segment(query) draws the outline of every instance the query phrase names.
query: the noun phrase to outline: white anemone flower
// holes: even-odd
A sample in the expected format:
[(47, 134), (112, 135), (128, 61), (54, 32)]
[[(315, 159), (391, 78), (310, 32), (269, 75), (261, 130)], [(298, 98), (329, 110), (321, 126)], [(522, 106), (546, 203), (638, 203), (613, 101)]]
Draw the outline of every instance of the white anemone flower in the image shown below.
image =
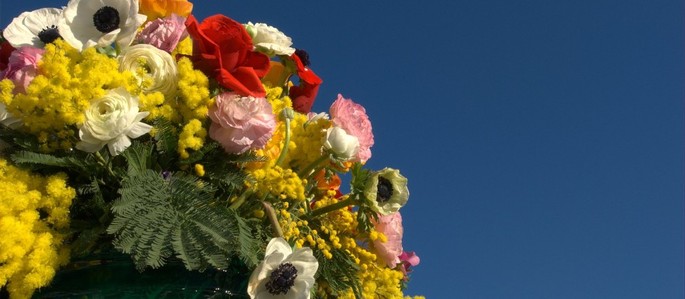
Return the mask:
[(129, 46), (134, 39), (138, 27), (146, 21), (147, 17), (142, 14), (138, 14), (139, 0), (71, 0), (63, 12), (64, 17), (60, 21), (58, 28), (61, 35), (69, 44), (81, 51), (89, 47), (95, 46), (99, 47), (108, 46), (115, 42), (121, 48)]
[(408, 202), (409, 192), (407, 185), (408, 179), (400, 174), (399, 170), (390, 168), (385, 168), (372, 174), (368, 180), (365, 187), (364, 194), (370, 204), (370, 208), (374, 211), (382, 215), (389, 215), (396, 212)]
[(310, 291), (315, 282), (314, 276), (318, 268), (318, 262), (314, 256), (310, 248), (303, 248), (293, 251), (287, 242), (282, 238), (273, 238), (267, 246), (264, 260), (254, 271), (249, 280), (247, 289), (249, 296), (253, 299), (266, 299), (270, 298), (289, 299), (310, 299)]
[(133, 96), (125, 89), (120, 87), (109, 91), (106, 95), (92, 103), (88, 110), (85, 113), (86, 119), (79, 131), (80, 141), (75, 147), (86, 152), (97, 152), (107, 144), (109, 152), (113, 156), (118, 155), (131, 145), (130, 138), (136, 138), (148, 133), (152, 127), (140, 121), (150, 113), (148, 112), (139, 112), (139, 105), (138, 98)]
[(3, 30), (3, 36), (13, 47), (17, 48), (25, 46), (30, 46), (39, 48), (43, 48), (45, 44), (50, 43), (60, 37), (57, 26), (62, 14), (62, 9), (54, 8), (42, 8), (29, 12), (25, 12), (14, 18), (12, 22)]

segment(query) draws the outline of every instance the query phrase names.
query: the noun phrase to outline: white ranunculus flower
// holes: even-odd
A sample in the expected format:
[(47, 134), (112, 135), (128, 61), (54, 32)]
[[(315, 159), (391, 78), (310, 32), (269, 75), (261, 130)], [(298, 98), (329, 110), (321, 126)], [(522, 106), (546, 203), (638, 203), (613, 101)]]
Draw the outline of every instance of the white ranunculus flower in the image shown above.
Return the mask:
[(31, 46), (39, 48), (43, 48), (46, 43), (49, 43), (60, 37), (57, 26), (62, 14), (62, 9), (54, 8), (42, 8), (29, 12), (25, 12), (16, 17), (3, 31), (3, 36), (13, 47), (17, 48), (25, 46)]
[(108, 46), (115, 42), (121, 48), (127, 47), (133, 40), (139, 26), (143, 24), (147, 17), (142, 14), (138, 14), (139, 0), (70, 0), (63, 12), (64, 17), (59, 22), (58, 29), (62, 37), (71, 45), (81, 51), (89, 47), (98, 46)]
[(21, 120), (20, 119), (15, 117), (10, 113), (7, 110), (5, 105), (1, 103), (0, 104), (0, 123), (10, 128), (15, 129), (21, 126), (22, 124)]
[[(137, 44), (124, 49), (119, 56), (120, 71), (132, 71), (138, 80), (139, 84), (149, 80), (149, 86), (143, 86), (143, 90), (148, 93), (159, 91), (163, 93), (165, 96), (170, 97), (175, 94), (178, 78), (177, 66), (173, 58), (170, 54), (151, 45), (147, 44)], [(147, 73), (141, 74), (137, 71), (142, 67)]]
[(256, 50), (269, 56), (280, 55), (284, 55), (291, 56), (296, 50), (290, 46), (292, 46), (292, 39), (276, 28), (263, 23), (258, 23), (254, 24), (250, 22), (244, 25), (246, 29), (252, 38)]
[(75, 146), (79, 149), (88, 152), (96, 152), (107, 144), (109, 152), (113, 156), (118, 155), (131, 145), (130, 138), (137, 138), (147, 133), (151, 130), (151, 126), (140, 121), (150, 113), (148, 112), (139, 112), (139, 107), (138, 98), (133, 96), (123, 88), (118, 88), (109, 91), (106, 95), (92, 103), (88, 110), (85, 112), (86, 120), (80, 129), (79, 134), (81, 141)]
[(407, 185), (408, 179), (401, 175), (398, 169), (385, 168), (372, 174), (366, 184), (364, 195), (368, 201), (372, 210), (383, 215), (389, 215), (398, 211), (401, 207), (405, 205), (408, 200), (409, 192)]
[(270, 298), (289, 299), (310, 299), (310, 290), (316, 282), (314, 276), (318, 268), (318, 262), (314, 256), (310, 248), (303, 248), (293, 251), (289, 244), (282, 238), (273, 238), (267, 246), (264, 260), (254, 271), (251, 275), (248, 283), (247, 292), (252, 299), (266, 299)]
[(354, 157), (359, 149), (359, 142), (357, 137), (349, 134), (343, 129), (339, 127), (335, 126), (330, 128), (326, 131), (326, 135), (323, 141), (323, 145), (325, 149), (333, 153), (335, 157), (341, 160), (346, 161)]

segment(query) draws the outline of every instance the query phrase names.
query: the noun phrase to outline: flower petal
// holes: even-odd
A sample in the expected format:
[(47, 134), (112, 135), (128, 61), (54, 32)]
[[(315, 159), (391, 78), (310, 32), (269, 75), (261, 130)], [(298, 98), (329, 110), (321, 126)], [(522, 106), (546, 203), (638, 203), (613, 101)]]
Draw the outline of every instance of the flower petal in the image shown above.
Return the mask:
[(137, 138), (143, 135), (149, 133), (152, 128), (152, 126), (142, 122), (138, 122), (131, 125), (131, 126), (126, 134), (126, 136), (130, 137), (131, 138)]
[(298, 279), (302, 278), (303, 279), (311, 278), (312, 280), (318, 268), (318, 261), (313, 255), (311, 248), (302, 248), (297, 250), (292, 254), (286, 258), (285, 262), (289, 262), (293, 264), (297, 269), (298, 273)]
[(108, 148), (111, 155), (114, 156), (118, 155), (131, 145), (131, 142), (129, 138), (125, 135), (121, 135), (109, 142), (108, 143)]

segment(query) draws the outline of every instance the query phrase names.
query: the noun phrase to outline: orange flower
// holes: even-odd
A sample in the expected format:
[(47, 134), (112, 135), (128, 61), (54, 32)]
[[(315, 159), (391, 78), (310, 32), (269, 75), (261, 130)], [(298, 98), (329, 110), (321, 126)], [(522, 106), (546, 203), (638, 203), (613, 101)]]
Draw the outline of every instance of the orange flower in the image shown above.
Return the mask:
[(140, 0), (140, 5), (139, 9), (141, 14), (144, 14), (149, 18), (146, 20), (151, 21), (155, 19), (162, 18), (172, 15), (172, 13), (183, 17), (187, 17), (191, 12), (194, 5), (186, 0)]
[(322, 190), (338, 190), (341, 184), (341, 179), (336, 173), (326, 179), (325, 171), (323, 169), (315, 174), (314, 179), (317, 183), (317, 189)]

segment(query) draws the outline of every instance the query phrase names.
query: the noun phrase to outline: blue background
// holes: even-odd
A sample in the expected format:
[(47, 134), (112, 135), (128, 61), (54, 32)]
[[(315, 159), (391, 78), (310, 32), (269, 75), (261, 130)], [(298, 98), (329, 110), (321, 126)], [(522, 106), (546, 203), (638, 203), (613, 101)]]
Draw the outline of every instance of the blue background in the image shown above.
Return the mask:
[[(395, 167), (409, 178), (411, 197), (404, 210), (405, 250), (415, 250), (422, 260), (414, 272), (406, 294), (423, 294), (430, 298), (684, 298), (684, 162), (684, 5), (682, 1), (607, 1), (484, 0), (480, 1), (304, 1), (196, 1), (194, 14), (200, 19), (219, 12), (242, 22), (265, 22), (278, 28), (294, 39), (294, 46), (309, 51), (313, 70), (325, 80), (313, 111), (326, 111), (339, 92), (367, 107), (376, 137), (369, 168)], [(4, 27), (23, 10), (66, 5), (66, 1), (1, 1), (0, 26)]]

